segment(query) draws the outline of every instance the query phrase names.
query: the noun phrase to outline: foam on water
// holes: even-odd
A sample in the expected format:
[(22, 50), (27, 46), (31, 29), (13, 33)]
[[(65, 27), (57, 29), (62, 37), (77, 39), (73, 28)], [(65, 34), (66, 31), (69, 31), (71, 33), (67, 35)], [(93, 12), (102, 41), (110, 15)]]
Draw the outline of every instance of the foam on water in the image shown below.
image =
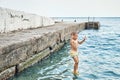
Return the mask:
[(101, 22), (101, 26), (100, 30), (96, 31), (97, 30), (86, 30), (79, 33), (79, 39), (81, 40), (84, 35), (88, 36), (87, 37), (87, 39), (85, 43), (79, 46), (79, 48), (78, 48), (80, 53), (79, 56), (79, 69), (80, 75), (76, 77), (72, 74), (73, 65), (74, 63), (72, 59), (69, 55), (70, 46), (68, 42), (60, 51), (56, 52), (53, 54), (48, 58), (43, 61), (36, 64), (26, 69), (22, 72), (18, 74), (18, 76), (13, 77), (9, 80), (120, 80), (120, 18), (99, 18), (97, 19)]

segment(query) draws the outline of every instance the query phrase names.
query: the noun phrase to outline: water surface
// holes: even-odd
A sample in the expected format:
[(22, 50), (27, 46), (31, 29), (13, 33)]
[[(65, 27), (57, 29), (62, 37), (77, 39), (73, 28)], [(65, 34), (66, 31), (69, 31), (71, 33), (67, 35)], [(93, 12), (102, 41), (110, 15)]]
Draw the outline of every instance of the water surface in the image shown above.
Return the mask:
[(26, 69), (20, 73), (16, 76), (13, 77), (9, 80), (120, 80), (120, 18), (97, 18), (96, 20), (100, 21), (101, 25), (100, 30), (85, 30), (79, 33), (79, 40), (81, 40), (86, 34), (87, 38), (86, 42), (79, 46), (79, 67), (79, 71), (80, 75), (79, 76), (75, 76), (72, 74), (73, 66), (74, 63), (72, 59), (69, 55), (70, 46), (68, 42), (60, 51), (56, 52), (43, 61), (36, 64)]

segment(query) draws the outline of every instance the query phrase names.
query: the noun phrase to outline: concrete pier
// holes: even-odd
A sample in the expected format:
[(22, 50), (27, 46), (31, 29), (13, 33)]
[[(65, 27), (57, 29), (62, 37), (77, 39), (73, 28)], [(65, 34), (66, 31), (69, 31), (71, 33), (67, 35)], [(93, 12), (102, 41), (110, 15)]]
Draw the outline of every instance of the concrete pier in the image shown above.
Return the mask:
[(28, 67), (34, 64), (42, 59), (46, 56), (51, 54), (53, 52), (60, 49), (64, 44), (66, 41), (70, 39), (70, 36), (71, 32), (76, 31), (74, 32), (79, 32), (85, 28), (85, 23), (56, 23), (55, 25), (39, 28), (35, 29), (31, 29), (19, 31), (14, 33), (6, 33), (0, 34), (0, 80), (4, 80), (12, 76)]
[(98, 22), (85, 22), (85, 29), (99, 29), (100, 27), (100, 23)]

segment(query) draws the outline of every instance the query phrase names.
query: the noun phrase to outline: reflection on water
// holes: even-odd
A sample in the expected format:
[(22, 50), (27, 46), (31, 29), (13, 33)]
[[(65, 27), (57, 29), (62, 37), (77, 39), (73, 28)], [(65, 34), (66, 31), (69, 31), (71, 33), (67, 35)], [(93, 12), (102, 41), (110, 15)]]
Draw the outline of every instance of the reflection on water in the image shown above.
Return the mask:
[(53, 53), (55, 54), (50, 55), (50, 57), (41, 62), (38, 63), (26, 69), (22, 72), (18, 74), (18, 76), (13, 77), (9, 80), (120, 80), (120, 31), (120, 19), (116, 21), (112, 22), (112, 20), (107, 19), (107, 22), (101, 20), (101, 25), (103, 22), (103, 24), (100, 29), (101, 30), (95, 31), (97, 30), (86, 30), (79, 33), (79, 39), (83, 39), (81, 38), (85, 35), (88, 37), (86, 42), (83, 44), (79, 46), (79, 61), (80, 59), (79, 66), (79, 71), (80, 75), (78, 76), (73, 75), (72, 73), (73, 65), (74, 63), (72, 59), (69, 55), (69, 51), (70, 47), (69, 43), (64, 46), (60, 51)]

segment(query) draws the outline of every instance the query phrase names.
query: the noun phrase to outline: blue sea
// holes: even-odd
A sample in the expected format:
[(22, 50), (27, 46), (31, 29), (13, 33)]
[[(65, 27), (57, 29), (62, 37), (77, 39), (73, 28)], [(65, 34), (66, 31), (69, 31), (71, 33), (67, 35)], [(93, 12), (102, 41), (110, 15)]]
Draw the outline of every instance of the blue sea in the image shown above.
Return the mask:
[[(90, 18), (89, 21), (99, 21), (101, 26), (99, 30), (92, 30), (94, 29), (89, 30), (85, 30), (79, 33), (79, 40), (83, 40), (82, 39), (85, 35), (87, 36), (87, 40), (82, 44), (78, 47), (79, 51), (79, 73), (81, 73), (77, 76), (75, 76), (72, 74), (73, 66), (74, 62), (73, 61), (69, 54), (70, 46), (69, 42), (60, 50), (57, 52), (55, 52), (49, 56), (49, 57), (38, 63), (26, 69), (17, 75), (9, 79), (12, 80), (120, 80), (120, 18), (118, 17), (97, 17), (95, 18)], [(65, 21), (69, 21), (73, 22), (76, 19), (77, 22), (84, 22), (88, 21), (88, 18), (86, 17), (61, 17), (57, 18), (53, 18), (57, 21), (61, 21), (61, 20)]]

